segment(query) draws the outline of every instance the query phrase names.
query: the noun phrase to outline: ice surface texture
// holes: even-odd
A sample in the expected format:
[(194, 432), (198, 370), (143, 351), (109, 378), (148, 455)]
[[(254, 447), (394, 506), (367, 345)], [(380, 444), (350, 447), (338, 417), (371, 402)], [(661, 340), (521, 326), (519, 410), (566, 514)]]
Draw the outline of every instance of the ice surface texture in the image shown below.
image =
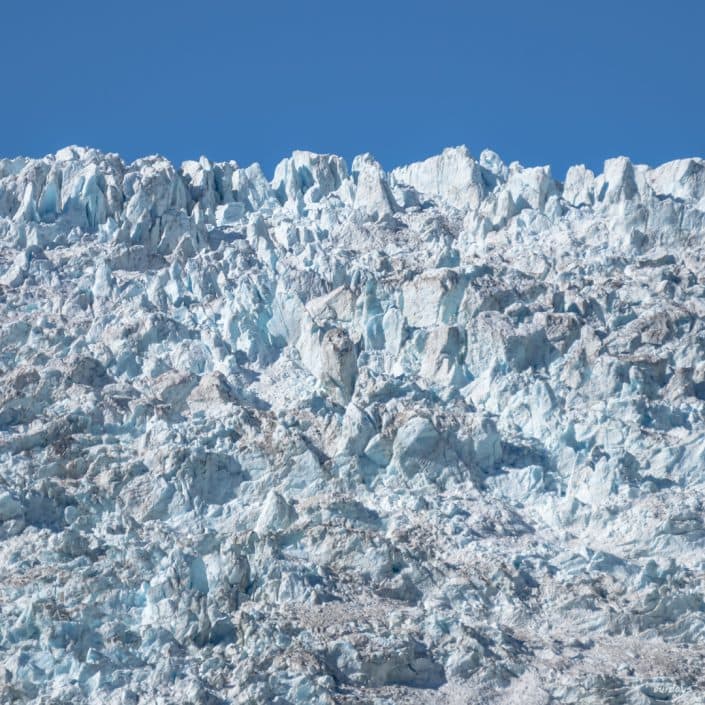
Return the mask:
[(195, 160), (178, 168), (159, 156), (124, 164), (117, 156), (72, 146), (44, 159), (0, 160), (0, 703), (127, 705), (319, 704), (341, 703), (702, 705), (705, 691), (705, 160), (687, 159), (651, 168), (612, 158), (599, 176), (578, 165), (559, 184), (547, 167), (525, 168), (486, 151), (475, 159), (465, 147), (387, 173), (370, 154), (346, 164), (340, 157), (297, 152), (278, 166), (271, 183), (259, 167)]

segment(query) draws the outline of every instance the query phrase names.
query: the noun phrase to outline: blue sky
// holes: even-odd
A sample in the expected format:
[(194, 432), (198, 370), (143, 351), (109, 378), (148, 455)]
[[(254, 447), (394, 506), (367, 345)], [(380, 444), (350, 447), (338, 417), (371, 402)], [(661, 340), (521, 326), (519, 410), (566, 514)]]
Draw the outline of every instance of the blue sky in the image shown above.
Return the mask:
[(2, 12), (2, 102), (0, 106), (0, 156), (39, 156), (73, 143), (119, 152), (127, 160), (158, 151), (177, 162), (204, 154), (215, 160), (235, 159), (244, 165), (258, 160), (270, 175), (276, 162), (298, 147), (347, 157), (370, 150), (387, 168), (427, 157), (450, 145), (467, 144), (474, 154), (489, 146), (506, 160), (534, 164), (551, 163), (558, 178), (572, 162), (600, 169), (604, 158), (624, 154), (651, 165), (679, 157), (705, 154), (705, 4), (702, 0), (636, 1), (430, 2), (308, 0), (259, 2), (123, 0), (119, 1), (5, 2)]

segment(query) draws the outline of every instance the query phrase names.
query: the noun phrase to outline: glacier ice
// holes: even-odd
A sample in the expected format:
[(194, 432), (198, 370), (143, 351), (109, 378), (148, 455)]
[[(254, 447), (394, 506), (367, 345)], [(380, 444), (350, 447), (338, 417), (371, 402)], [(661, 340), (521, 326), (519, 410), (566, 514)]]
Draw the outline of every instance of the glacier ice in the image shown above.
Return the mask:
[(41, 159), (0, 159), (0, 702), (52, 704), (240, 704), (427, 703), (693, 705), (703, 703), (705, 658), (705, 160), (687, 158), (652, 168), (621, 157), (607, 161), (600, 175), (578, 164), (559, 182), (548, 167), (507, 164), (487, 149), (476, 159), (465, 146), (387, 172), (370, 153), (352, 160), (298, 150), (278, 165), (270, 182), (259, 167), (197, 159), (177, 166), (156, 155), (127, 164), (116, 155), (72, 146)]

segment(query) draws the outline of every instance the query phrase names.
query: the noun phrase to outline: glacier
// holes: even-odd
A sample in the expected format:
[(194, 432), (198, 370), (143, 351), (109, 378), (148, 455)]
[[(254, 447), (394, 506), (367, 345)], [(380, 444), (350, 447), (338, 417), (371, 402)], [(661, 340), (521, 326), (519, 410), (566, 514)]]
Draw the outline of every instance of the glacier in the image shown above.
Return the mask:
[(125, 164), (118, 155), (73, 146), (40, 159), (0, 159), (0, 702), (50, 705), (403, 704), (475, 705), (703, 705), (705, 698), (705, 160), (691, 157), (652, 168), (621, 157), (606, 161), (601, 175), (575, 165), (560, 182), (547, 166), (507, 165), (491, 150), (474, 157), (465, 146), (387, 172), (370, 153), (352, 160), (297, 150), (267, 178), (260, 166), (190, 160), (178, 167), (156, 155)]

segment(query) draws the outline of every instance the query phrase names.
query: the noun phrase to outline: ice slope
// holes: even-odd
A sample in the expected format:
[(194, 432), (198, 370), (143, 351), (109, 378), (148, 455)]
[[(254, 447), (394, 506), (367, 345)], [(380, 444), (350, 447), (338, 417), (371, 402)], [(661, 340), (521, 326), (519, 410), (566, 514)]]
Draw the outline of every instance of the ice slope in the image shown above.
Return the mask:
[(359, 155), (349, 167), (341, 157), (298, 152), (278, 165), (271, 183), (259, 167), (199, 160), (176, 167), (159, 156), (126, 164), (116, 155), (72, 146), (42, 159), (0, 159), (0, 702), (81, 705), (273, 703), (279, 705), (350, 703), (695, 705), (705, 703), (705, 249), (705, 160), (686, 159), (651, 168), (619, 158), (606, 161), (602, 175), (576, 165), (560, 184), (547, 168), (505, 164), (490, 150), (475, 158), (464, 146), (387, 173), (371, 155)]

